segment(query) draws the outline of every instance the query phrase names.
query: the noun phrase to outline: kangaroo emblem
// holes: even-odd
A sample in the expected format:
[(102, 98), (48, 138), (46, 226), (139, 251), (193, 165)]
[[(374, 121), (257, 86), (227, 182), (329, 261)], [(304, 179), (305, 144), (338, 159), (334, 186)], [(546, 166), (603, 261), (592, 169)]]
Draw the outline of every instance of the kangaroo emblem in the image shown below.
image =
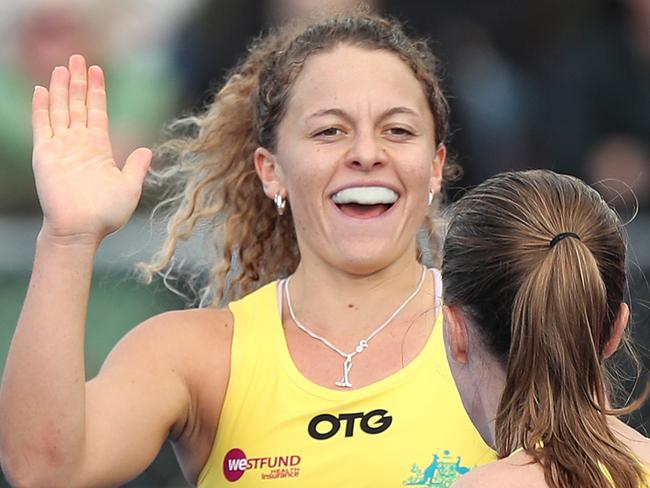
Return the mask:
[(430, 464), (424, 469), (420, 468), (416, 463), (413, 464), (409, 478), (403, 482), (403, 486), (423, 486), (441, 488), (448, 488), (460, 476), (470, 471), (469, 467), (461, 465), (461, 457), (459, 456), (452, 462), (451, 451), (445, 450), (442, 457), (435, 453)]

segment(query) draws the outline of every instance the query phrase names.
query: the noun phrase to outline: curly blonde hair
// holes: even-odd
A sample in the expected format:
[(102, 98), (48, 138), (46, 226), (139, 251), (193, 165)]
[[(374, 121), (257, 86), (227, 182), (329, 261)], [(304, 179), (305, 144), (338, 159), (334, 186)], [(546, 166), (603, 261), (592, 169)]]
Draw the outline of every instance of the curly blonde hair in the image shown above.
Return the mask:
[[(291, 211), (279, 216), (273, 203), (263, 192), (253, 164), (253, 152), (260, 146), (275, 151), (278, 127), (285, 114), (292, 86), (309, 56), (332, 49), (341, 43), (374, 50), (384, 50), (394, 53), (410, 67), (422, 86), (434, 119), (436, 144), (445, 143), (448, 132), (448, 104), (439, 84), (436, 59), (425, 41), (409, 39), (400, 23), (363, 10), (357, 10), (347, 14), (330, 17), (308, 25), (289, 23), (255, 40), (246, 56), (232, 72), (203, 114), (178, 120), (171, 127), (185, 133), (161, 144), (151, 181), (168, 186), (168, 193), (161, 205), (166, 206), (170, 215), (165, 243), (150, 262), (139, 265), (148, 282), (156, 274), (169, 274), (178, 245), (196, 234), (199, 227), (206, 229), (205, 239), (215, 256), (209, 260), (209, 275), (200, 270), (190, 273), (191, 278), (201, 277), (203, 284), (198, 287), (201, 304), (214, 305), (237, 298), (264, 284), (294, 271), (300, 258)], [(428, 247), (435, 259), (438, 255), (439, 239), (432, 220), (437, 213), (437, 205), (433, 205), (423, 225)], [(458, 175), (458, 165), (447, 163), (443, 177), (447, 181)]]

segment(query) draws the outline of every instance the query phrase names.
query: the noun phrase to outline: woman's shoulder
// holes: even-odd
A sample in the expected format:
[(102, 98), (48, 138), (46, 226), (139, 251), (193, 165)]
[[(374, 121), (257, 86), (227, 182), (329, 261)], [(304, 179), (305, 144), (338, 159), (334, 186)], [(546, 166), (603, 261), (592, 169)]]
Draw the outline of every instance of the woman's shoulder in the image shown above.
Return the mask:
[[(529, 488), (544, 488), (548, 486), (544, 479), (544, 473), (540, 464), (535, 462), (532, 457), (522, 451), (495, 462), (481, 466), (472, 470), (453, 484), (451, 488), (512, 488), (526, 485)], [(609, 425), (619, 438), (629, 447), (646, 469), (650, 482), (650, 439), (617, 419), (612, 418)]]
[[(153, 316), (132, 329), (116, 346), (107, 360), (107, 370), (116, 369), (129, 372), (145, 371), (150, 383), (158, 383), (160, 391), (182, 392), (177, 396), (182, 408), (171, 434), (179, 459), (186, 472), (197, 475), (210, 452), (230, 373), (230, 349), (232, 340), (233, 316), (228, 309), (205, 308), (169, 311)], [(162, 401), (171, 401), (167, 395)]]
[(646, 467), (647, 470), (650, 474), (650, 438), (649, 438), (636, 430), (619, 419), (611, 417), (608, 420), (611, 429), (617, 436), (635, 455)]
[(222, 328), (228, 328), (232, 326), (233, 320), (232, 314), (228, 308), (190, 308), (192, 309), (173, 310), (164, 312), (157, 315), (153, 316), (141, 324), (140, 326), (170, 329), (170, 331), (177, 329), (187, 332), (189, 330), (202, 331), (206, 329), (210, 330), (218, 326)]
[(197, 337), (206, 335), (213, 336), (223, 335), (224, 331), (232, 330), (233, 320), (231, 312), (226, 308), (222, 309), (214, 308), (192, 308), (194, 309), (173, 310), (154, 315), (137, 326), (127, 335), (140, 335), (145, 336), (154, 335), (160, 339), (179, 340), (191, 340)]
[(230, 355), (230, 347), (232, 339), (233, 319), (232, 314), (226, 309), (190, 309), (169, 311), (151, 317), (135, 327), (121, 339), (109, 356), (109, 362), (113, 358), (127, 362), (135, 367), (145, 367), (153, 361), (166, 371), (174, 371), (182, 376), (186, 382), (192, 382), (193, 378), (198, 377), (207, 370), (213, 371), (213, 377), (219, 375), (218, 371), (223, 371), (227, 380)]
[(513, 488), (523, 486), (530, 488), (546, 488), (547, 486), (544, 480), (544, 474), (540, 465), (534, 462), (530, 456), (523, 452), (519, 452), (508, 457), (476, 468), (460, 478), (452, 486), (452, 488)]
[(197, 360), (204, 354), (213, 356), (220, 351), (227, 352), (230, 348), (234, 319), (229, 309), (205, 308), (197, 309), (173, 310), (156, 315), (141, 323), (124, 338), (136, 342), (147, 342), (153, 341), (157, 346), (158, 352), (167, 351), (171, 354), (186, 357), (189, 353)]

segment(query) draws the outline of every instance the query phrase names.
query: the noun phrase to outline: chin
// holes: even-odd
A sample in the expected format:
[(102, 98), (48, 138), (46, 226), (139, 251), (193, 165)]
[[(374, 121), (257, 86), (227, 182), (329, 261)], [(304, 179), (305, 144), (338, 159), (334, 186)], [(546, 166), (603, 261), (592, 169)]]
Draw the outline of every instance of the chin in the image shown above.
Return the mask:
[(374, 273), (386, 267), (386, 261), (381, 259), (376, 258), (367, 254), (350, 254), (352, 253), (341, 256), (338, 256), (334, 263), (333, 263), (335, 267), (351, 275), (366, 276)]
[(369, 246), (365, 246), (358, 242), (353, 246), (343, 249), (339, 249), (339, 254), (336, 260), (338, 267), (353, 275), (367, 275), (372, 274), (388, 267), (397, 262), (402, 260), (404, 253), (395, 254), (395, 245), (378, 246), (377, 240), (373, 240)]

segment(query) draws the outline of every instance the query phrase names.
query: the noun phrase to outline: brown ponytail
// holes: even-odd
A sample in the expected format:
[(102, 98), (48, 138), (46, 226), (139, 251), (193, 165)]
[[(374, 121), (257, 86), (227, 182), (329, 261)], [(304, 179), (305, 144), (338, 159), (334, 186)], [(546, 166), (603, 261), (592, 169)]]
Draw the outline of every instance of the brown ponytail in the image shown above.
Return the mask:
[[(547, 483), (552, 488), (571, 487), (624, 488), (641, 487), (644, 472), (639, 461), (608, 427), (607, 415), (628, 413), (639, 406), (640, 401), (623, 409), (608, 409), (607, 380), (603, 365), (603, 352), (624, 298), (625, 279), (625, 248), (618, 219), (596, 192), (577, 179), (544, 170), (499, 175), (481, 185), (460, 200), (453, 210), (443, 256), (443, 274), (446, 304), (462, 306), (494, 355), (500, 359), (506, 370), (506, 384), (496, 416), (495, 441), (498, 455), (505, 458), (520, 446), (543, 466)], [(552, 239), (562, 232), (575, 233), (578, 237), (569, 236), (550, 246)]]
[[(253, 165), (253, 154), (258, 145), (274, 151), (277, 140), (277, 129), (285, 113), (291, 89), (308, 56), (331, 49), (342, 43), (392, 52), (406, 63), (420, 82), (433, 114), (436, 143), (445, 143), (448, 126), (448, 106), (438, 82), (436, 60), (426, 44), (409, 38), (399, 23), (360, 9), (345, 15), (331, 17), (310, 25), (288, 24), (255, 41), (247, 56), (233, 72), (204, 113), (177, 121), (173, 127), (186, 135), (170, 140), (160, 147), (156, 170), (151, 181), (168, 187), (168, 196), (160, 206), (170, 209), (166, 242), (151, 263), (140, 265), (148, 282), (154, 274), (173, 275), (178, 265), (173, 261), (178, 246), (196, 234), (203, 233), (208, 255), (198, 270), (190, 272), (189, 283), (200, 281), (196, 286), (202, 304), (217, 305), (224, 299), (234, 299), (295, 269), (299, 260), (299, 252), (290, 209), (280, 218), (277, 214), (273, 202), (264, 195)], [(432, 224), (435, 205), (423, 226), (428, 232), (428, 246), (437, 252), (438, 239)], [(444, 176), (446, 180), (458, 173), (458, 166), (447, 163)]]

